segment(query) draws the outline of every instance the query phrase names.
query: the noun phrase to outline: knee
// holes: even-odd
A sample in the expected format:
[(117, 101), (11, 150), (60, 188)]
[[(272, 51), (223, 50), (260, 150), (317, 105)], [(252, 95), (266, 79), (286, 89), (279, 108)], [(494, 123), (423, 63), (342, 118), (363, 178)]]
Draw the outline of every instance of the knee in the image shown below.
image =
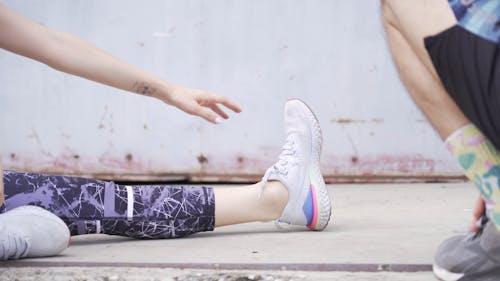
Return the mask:
[(393, 0), (381, 0), (380, 2), (381, 12), (381, 16), (382, 22), (384, 25), (385, 26), (388, 24), (394, 24), (394, 17), (393, 12), (391, 6), (391, 4)]

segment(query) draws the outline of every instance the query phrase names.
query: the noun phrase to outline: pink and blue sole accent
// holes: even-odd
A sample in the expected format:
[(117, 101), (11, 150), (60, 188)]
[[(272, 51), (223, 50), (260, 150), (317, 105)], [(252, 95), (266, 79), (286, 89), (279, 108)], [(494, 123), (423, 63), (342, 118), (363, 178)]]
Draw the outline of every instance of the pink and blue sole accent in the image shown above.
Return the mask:
[(311, 181), (309, 190), (308, 195), (304, 203), (303, 208), (304, 214), (306, 215), (307, 221), (307, 227), (313, 230), (317, 229), (318, 227), (318, 212), (319, 214), (318, 206), (316, 188), (316, 187)]

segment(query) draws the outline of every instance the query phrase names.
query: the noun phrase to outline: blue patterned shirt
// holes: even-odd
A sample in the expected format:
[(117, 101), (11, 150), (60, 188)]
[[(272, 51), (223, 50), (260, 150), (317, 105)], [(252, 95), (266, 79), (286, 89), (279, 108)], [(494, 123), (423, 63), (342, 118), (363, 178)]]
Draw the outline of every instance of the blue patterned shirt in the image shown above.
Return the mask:
[(451, 7), (457, 19), (459, 25), (471, 32), (481, 37), (500, 44), (500, 0), (448, 0)]

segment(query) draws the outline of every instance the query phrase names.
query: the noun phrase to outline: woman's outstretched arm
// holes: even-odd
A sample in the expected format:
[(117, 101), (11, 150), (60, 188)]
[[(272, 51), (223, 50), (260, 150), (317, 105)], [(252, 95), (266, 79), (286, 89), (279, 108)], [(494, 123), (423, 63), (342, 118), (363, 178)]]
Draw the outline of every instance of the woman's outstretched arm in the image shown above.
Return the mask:
[(228, 116), (218, 105), (222, 105), (236, 112), (241, 112), (240, 107), (223, 96), (197, 90), (181, 87), (167, 82), (137, 67), (131, 65), (99, 49), (93, 45), (73, 35), (53, 30), (22, 17), (0, 4), (0, 47), (23, 56), (32, 58), (58, 70), (127, 91), (157, 98), (168, 104), (176, 107), (187, 113), (199, 116), (213, 123), (218, 123), (223, 118), (227, 120)]

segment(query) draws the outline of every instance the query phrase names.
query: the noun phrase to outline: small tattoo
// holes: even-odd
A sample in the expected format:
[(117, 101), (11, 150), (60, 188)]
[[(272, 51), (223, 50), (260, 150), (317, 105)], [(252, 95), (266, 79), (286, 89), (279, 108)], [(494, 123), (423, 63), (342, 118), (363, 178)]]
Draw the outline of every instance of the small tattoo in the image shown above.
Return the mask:
[(135, 82), (133, 86), (133, 90), (137, 93), (148, 96), (152, 96), (156, 91), (156, 89), (146, 83), (142, 82)]

